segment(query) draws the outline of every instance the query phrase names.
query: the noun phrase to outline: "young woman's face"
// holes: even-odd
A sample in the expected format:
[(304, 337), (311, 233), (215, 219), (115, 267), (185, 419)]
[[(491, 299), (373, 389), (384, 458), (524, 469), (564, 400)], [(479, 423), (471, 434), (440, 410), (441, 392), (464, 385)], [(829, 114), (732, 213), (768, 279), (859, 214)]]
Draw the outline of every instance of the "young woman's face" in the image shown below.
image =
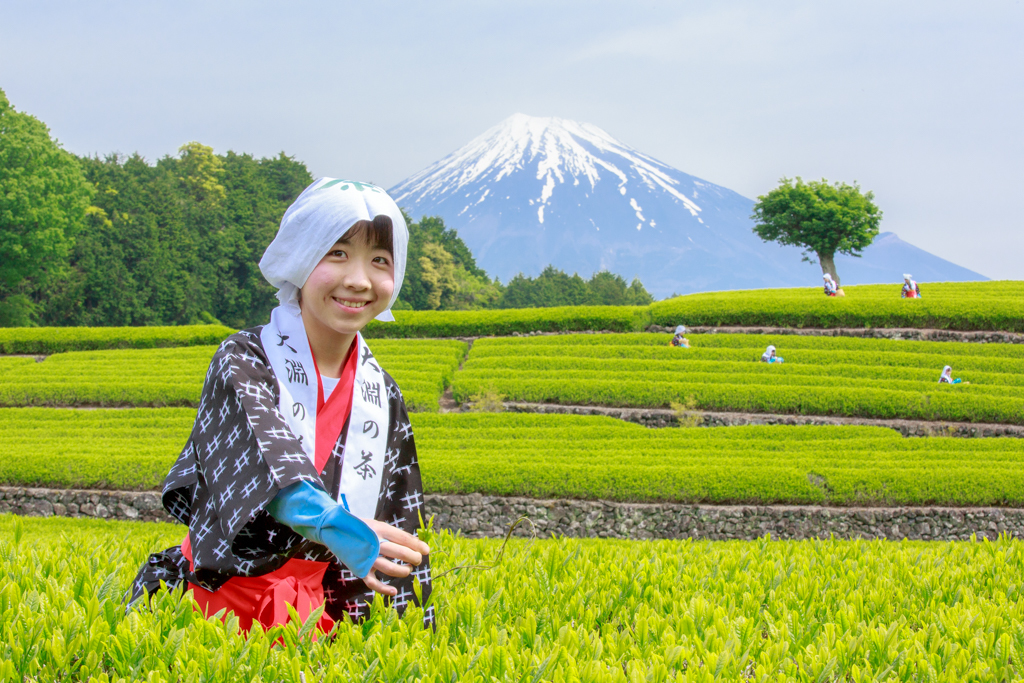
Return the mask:
[(310, 314), (317, 323), (340, 334), (354, 334), (387, 308), (394, 289), (394, 266), (392, 254), (384, 249), (371, 246), (361, 236), (351, 240), (339, 240), (317, 265), (301, 290), (301, 307), (304, 317)]

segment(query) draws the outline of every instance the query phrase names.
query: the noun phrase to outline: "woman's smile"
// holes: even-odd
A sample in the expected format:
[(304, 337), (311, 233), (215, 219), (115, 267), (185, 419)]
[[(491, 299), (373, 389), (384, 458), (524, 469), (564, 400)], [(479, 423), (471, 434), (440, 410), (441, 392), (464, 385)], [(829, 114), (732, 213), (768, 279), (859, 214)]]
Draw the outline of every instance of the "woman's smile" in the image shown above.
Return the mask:
[(356, 309), (356, 310), (361, 309), (369, 303), (368, 301), (354, 300), (344, 299), (336, 297), (332, 297), (332, 299), (343, 307), (347, 308)]

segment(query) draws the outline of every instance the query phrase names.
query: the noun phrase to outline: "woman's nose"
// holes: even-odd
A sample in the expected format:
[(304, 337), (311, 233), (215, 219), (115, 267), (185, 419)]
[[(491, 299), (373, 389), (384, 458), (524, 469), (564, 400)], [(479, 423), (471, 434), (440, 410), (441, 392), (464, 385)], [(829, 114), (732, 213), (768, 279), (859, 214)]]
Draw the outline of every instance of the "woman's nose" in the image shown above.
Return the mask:
[(361, 263), (350, 263), (350, 267), (347, 268), (342, 279), (342, 284), (349, 289), (358, 290), (368, 289), (371, 285), (366, 269)]

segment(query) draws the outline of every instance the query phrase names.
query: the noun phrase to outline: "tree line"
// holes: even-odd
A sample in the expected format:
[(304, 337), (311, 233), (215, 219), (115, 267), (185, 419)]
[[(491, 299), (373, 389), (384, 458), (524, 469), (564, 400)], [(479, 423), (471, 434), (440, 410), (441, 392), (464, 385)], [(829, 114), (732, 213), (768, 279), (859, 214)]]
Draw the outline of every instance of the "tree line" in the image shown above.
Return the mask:
[[(264, 323), (276, 303), (275, 290), (261, 277), (259, 259), (275, 234), (285, 209), (313, 179), (303, 163), (285, 154), (259, 159), (230, 151), (222, 155), (195, 141), (152, 164), (138, 154), (79, 157), (62, 150), (39, 119), (14, 109), (0, 89), (0, 326), (48, 325), (53, 326), (169, 325), (220, 322), (238, 328)], [(536, 277), (516, 276), (505, 286), (478, 266), (466, 244), (438, 217), (408, 218), (410, 241), (405, 283), (396, 309), (457, 310), (594, 304), (643, 305), (653, 300), (638, 279), (628, 285), (620, 276), (601, 271), (588, 280), (549, 267)]]

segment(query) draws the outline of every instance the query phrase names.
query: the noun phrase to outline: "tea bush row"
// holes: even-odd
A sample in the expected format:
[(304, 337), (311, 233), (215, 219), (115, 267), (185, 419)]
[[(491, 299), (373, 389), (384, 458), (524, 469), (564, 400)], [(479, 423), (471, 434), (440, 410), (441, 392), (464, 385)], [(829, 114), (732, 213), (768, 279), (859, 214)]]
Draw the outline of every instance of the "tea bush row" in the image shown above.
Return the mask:
[(957, 330), (994, 330), (1024, 332), (1024, 282), (1016, 281), (970, 283), (921, 283), (923, 299), (900, 299), (901, 282), (891, 285), (869, 285), (845, 287), (846, 297), (825, 297), (820, 288), (780, 289), (718, 292), (687, 295), (652, 304), (650, 308), (653, 323), (661, 325), (761, 326), (832, 328), (836, 327), (913, 328), (931, 328)]
[[(651, 324), (668, 325), (819, 327), (897, 327), (1024, 332), (1024, 282), (1014, 281), (964, 283), (925, 283), (923, 300), (899, 299), (900, 284), (845, 287), (846, 298), (828, 298), (819, 287), (731, 291), (685, 295), (646, 306), (594, 306), (468, 311), (396, 311), (395, 323), (372, 322), (365, 331), (366, 337), (440, 337), (499, 336), (537, 331), (550, 332), (594, 331), (641, 332)], [(0, 354), (46, 354), (78, 350), (183, 346), (216, 344), (235, 330), (217, 325), (174, 327), (48, 328), (0, 328)]]
[[(886, 505), (923, 504), (978, 505), (1020, 505), (1024, 500), (1024, 439), (905, 439), (892, 430), (872, 427), (776, 426), (652, 430), (606, 417), (515, 414), (413, 414), (413, 424), (427, 493), (475, 493), (560, 498), (717, 503), (810, 503)], [(67, 410), (22, 408), (0, 410), (0, 480), (2, 484), (66, 488), (157, 489), (189, 435), (195, 412), (190, 409)]]
[[(87, 405), (110, 406), (196, 406), (199, 400), (204, 377), (216, 347), (201, 346), (188, 348), (75, 352), (55, 354), (40, 362), (16, 363), (7, 370), (0, 364), (0, 406), (70, 406)], [(411, 410), (437, 410), (439, 397), (450, 383), (467, 347), (463, 341), (409, 340), (404, 341), (374, 340), (372, 348), (383, 366), (397, 381)]]
[[(862, 339), (800, 338), (800, 344), (789, 346), (790, 337), (776, 340), (758, 335), (692, 335), (689, 350), (667, 346), (668, 335), (598, 335), (566, 335), (555, 337), (477, 340), (453, 384), (454, 397), (462, 402), (480, 393), (496, 393), (511, 401), (667, 408), (672, 402), (688, 402), (700, 409), (1024, 424), (1024, 359), (1012, 345), (990, 345), (988, 354), (957, 353), (974, 345)], [(785, 363), (772, 365), (759, 362), (763, 348), (774, 340)], [(939, 385), (937, 380), (945, 363), (953, 366), (955, 375), (971, 384)], [(655, 345), (646, 337), (657, 337), (664, 345)]]
[(236, 330), (220, 325), (191, 325), (185, 326), (142, 327), (57, 327), (35, 328), (0, 328), (0, 354), (48, 354), (68, 351), (106, 349), (174, 347), (216, 345)]
[[(293, 624), (239, 635), (234, 621), (205, 620), (181, 594), (163, 592), (151, 604), (125, 613), (121, 599), (146, 555), (179, 542), (181, 526), (55, 519), (0, 518), (0, 681), (230, 682), (465, 681), (710, 682), (714, 680), (795, 681), (1010, 681), (1024, 677), (1024, 603), (1019, 578), (1024, 572), (1024, 544), (1019, 541), (930, 543), (870, 541), (730, 542), (512, 539), (502, 552), (500, 540), (474, 540), (421, 530), (431, 547), (436, 580), (430, 603), (437, 618), (437, 629), (424, 629), (421, 608), (410, 607), (401, 619), (378, 597), (364, 623), (338, 622), (329, 638), (311, 639), (309, 627)], [(495, 570), (456, 569), (496, 563)]]

